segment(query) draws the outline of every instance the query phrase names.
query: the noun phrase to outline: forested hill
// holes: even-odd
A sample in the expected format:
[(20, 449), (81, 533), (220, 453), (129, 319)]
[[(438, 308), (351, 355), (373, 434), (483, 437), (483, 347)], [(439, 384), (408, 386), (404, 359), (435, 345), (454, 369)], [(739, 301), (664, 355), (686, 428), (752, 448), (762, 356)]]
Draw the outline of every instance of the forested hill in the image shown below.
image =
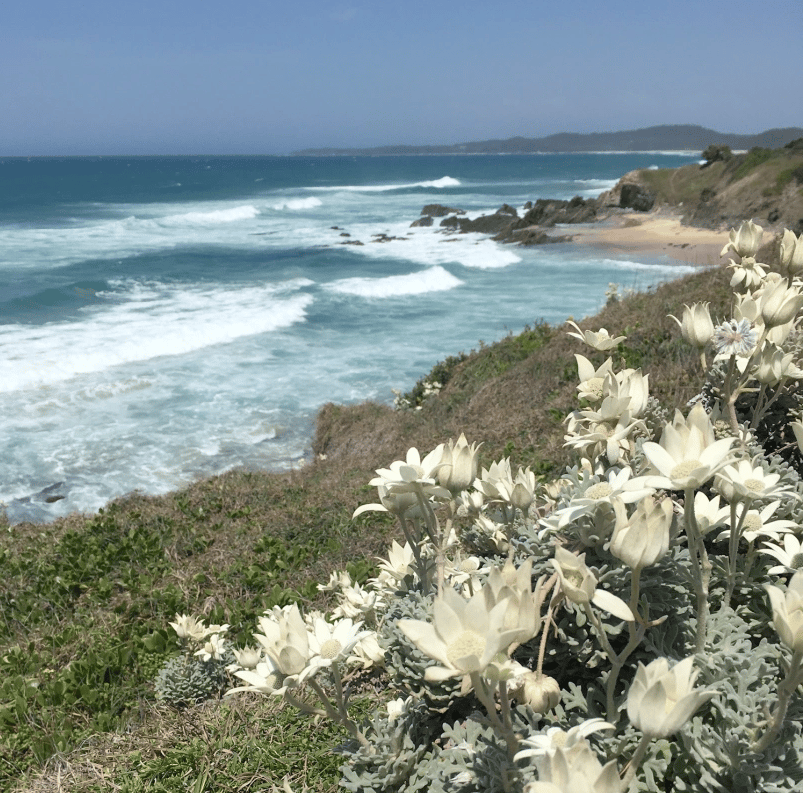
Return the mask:
[(743, 135), (719, 132), (697, 125), (661, 125), (641, 129), (615, 132), (577, 133), (560, 133), (540, 138), (513, 137), (503, 140), (490, 140), (438, 146), (410, 146), (400, 145), (369, 148), (337, 149), (333, 148), (307, 149), (292, 153), (297, 156), (372, 156), (391, 155), (532, 153), (539, 152), (562, 153), (598, 151), (647, 151), (674, 150), (701, 151), (713, 144), (725, 145), (735, 150), (745, 150), (758, 146), (764, 148), (778, 148), (795, 139), (803, 137), (803, 128), (772, 129), (753, 135)]

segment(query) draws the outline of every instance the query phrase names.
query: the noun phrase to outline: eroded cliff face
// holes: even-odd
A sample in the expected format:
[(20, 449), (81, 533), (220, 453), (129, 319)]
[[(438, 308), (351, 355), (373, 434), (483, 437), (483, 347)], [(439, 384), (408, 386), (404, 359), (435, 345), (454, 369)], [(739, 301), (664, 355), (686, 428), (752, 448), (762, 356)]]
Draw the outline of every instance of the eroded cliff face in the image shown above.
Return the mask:
[(625, 175), (613, 189), (602, 194), (597, 200), (600, 209), (621, 207), (640, 208), (633, 202), (642, 201), (645, 205), (652, 199), (650, 209), (663, 207), (676, 210), (687, 225), (716, 229), (727, 228), (749, 218), (769, 229), (778, 230), (788, 228), (798, 234), (803, 233), (803, 139), (778, 150), (756, 149), (723, 159), (671, 169), (633, 171)]

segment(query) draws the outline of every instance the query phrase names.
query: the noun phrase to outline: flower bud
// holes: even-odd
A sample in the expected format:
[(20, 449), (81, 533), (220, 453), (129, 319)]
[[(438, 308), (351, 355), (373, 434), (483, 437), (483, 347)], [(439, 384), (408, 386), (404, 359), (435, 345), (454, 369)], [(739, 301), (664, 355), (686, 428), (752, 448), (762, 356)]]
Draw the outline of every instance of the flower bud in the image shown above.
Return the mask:
[(443, 455), (437, 473), (439, 484), (455, 494), (459, 493), (472, 485), (478, 473), (478, 458), (477, 453), (480, 445), (475, 444), (469, 445), (462, 432), (456, 444), (451, 440), (443, 447)]
[(523, 675), (517, 688), (513, 690), (514, 696), (531, 707), (536, 713), (543, 713), (554, 708), (561, 700), (561, 691), (559, 685), (555, 679), (538, 672), (529, 671)]
[(716, 692), (693, 688), (698, 673), (692, 670), (694, 658), (688, 657), (670, 669), (666, 658), (659, 657), (646, 666), (639, 662), (635, 678), (629, 690), (627, 700), (627, 712), (631, 723), (646, 735), (653, 738), (664, 738), (678, 731), (704, 702), (714, 696)]
[(731, 249), (737, 253), (742, 258), (749, 257), (754, 258), (760, 247), (764, 229), (751, 221), (743, 221), (740, 225), (738, 230), (732, 228), (729, 235), (729, 241), (719, 255), (723, 256)]
[(773, 615), (772, 623), (776, 630), (781, 640), (791, 651), (803, 653), (803, 572), (797, 572), (792, 577), (785, 592), (776, 586), (770, 585), (765, 586), (770, 599)]
[(708, 308), (709, 302), (695, 303), (691, 306), (685, 305), (682, 321), (672, 315), (668, 315), (679, 325), (683, 339), (691, 345), (699, 349), (704, 348), (712, 338), (714, 333), (714, 326)]
[(610, 545), (610, 552), (634, 570), (653, 565), (665, 555), (669, 549), (670, 533), (674, 515), (672, 503), (668, 497), (657, 503), (652, 496), (646, 496), (639, 503), (634, 514), (627, 520), (624, 504), (618, 500), (613, 503), (619, 517), (625, 520), (618, 520)]
[(780, 247), (780, 260), (782, 265), (792, 278), (803, 271), (803, 234), (796, 237), (792, 231), (785, 229)]
[(762, 292), (760, 300), (761, 313), (765, 326), (769, 328), (785, 324), (793, 319), (803, 304), (803, 296), (795, 287), (789, 287), (787, 279), (781, 279), (765, 287)]

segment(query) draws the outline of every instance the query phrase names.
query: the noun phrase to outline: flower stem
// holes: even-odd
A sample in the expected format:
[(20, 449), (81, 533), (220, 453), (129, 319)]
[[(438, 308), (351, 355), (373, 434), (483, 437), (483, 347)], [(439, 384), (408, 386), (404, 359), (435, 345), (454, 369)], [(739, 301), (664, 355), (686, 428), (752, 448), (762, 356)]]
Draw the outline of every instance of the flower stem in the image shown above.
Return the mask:
[(627, 793), (633, 782), (637, 771), (643, 760), (651, 739), (648, 735), (643, 735), (641, 740), (629, 762), (625, 769), (625, 773), (622, 779), (621, 789), (622, 793)]
[(770, 724), (762, 738), (753, 743), (750, 750), (756, 753), (760, 753), (766, 750), (776, 738), (782, 726), (791, 696), (802, 681), (801, 666), (803, 659), (803, 651), (797, 650), (793, 654), (787, 673), (778, 688), (778, 702)]
[(709, 612), (708, 592), (711, 572), (711, 566), (698, 526), (694, 509), (694, 488), (686, 488), (684, 496), (684, 508), (687, 540), (697, 602), (697, 622), (696, 653), (702, 652), (705, 645), (707, 626), (707, 620)]

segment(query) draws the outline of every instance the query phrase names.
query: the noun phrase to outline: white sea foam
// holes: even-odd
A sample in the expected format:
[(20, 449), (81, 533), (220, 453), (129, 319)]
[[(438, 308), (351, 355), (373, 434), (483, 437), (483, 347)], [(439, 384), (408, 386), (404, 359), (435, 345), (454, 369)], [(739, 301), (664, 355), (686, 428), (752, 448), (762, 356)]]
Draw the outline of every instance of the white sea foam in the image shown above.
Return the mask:
[(244, 205), (226, 209), (221, 209), (203, 212), (197, 211), (171, 215), (160, 218), (158, 222), (164, 225), (198, 224), (202, 225), (235, 222), (243, 220), (249, 220), (259, 215), (259, 211), (254, 205)]
[(460, 180), (447, 176), (440, 178), (441, 179), (409, 183), (373, 185), (353, 185), (331, 186), (315, 186), (304, 188), (308, 190), (332, 192), (332, 191), (353, 192), (384, 192), (416, 188), (426, 188), (441, 189), (449, 187), (457, 187), (461, 185)]
[(228, 343), (242, 337), (269, 332), (303, 321), (313, 296), (297, 290), (310, 282), (300, 279), (281, 288), (274, 286), (250, 286), (237, 289), (205, 286), (177, 287), (156, 282), (116, 282), (111, 292), (97, 293), (102, 305), (86, 312), (80, 322), (51, 323), (44, 326), (7, 325), (0, 328), (0, 392), (42, 386), (66, 380), (76, 375), (103, 371), (121, 364), (183, 354), (215, 345)]
[(698, 272), (700, 268), (688, 265), (680, 264), (672, 264), (646, 263), (628, 260), (620, 260), (604, 259), (602, 264), (624, 270), (645, 271), (652, 273), (664, 273), (668, 276), (673, 276), (677, 277), (691, 273)]
[(308, 198), (293, 199), (289, 199), (273, 204), (272, 208), (276, 210), (284, 210), (282, 209), (297, 210), (311, 209), (322, 205), (322, 201), (315, 197), (306, 197)]
[(354, 295), (367, 298), (384, 298), (423, 294), (433, 292), (449, 290), (461, 285), (462, 281), (440, 266), (436, 266), (420, 272), (379, 278), (351, 278), (339, 280), (325, 286), (328, 290), (339, 293)]

